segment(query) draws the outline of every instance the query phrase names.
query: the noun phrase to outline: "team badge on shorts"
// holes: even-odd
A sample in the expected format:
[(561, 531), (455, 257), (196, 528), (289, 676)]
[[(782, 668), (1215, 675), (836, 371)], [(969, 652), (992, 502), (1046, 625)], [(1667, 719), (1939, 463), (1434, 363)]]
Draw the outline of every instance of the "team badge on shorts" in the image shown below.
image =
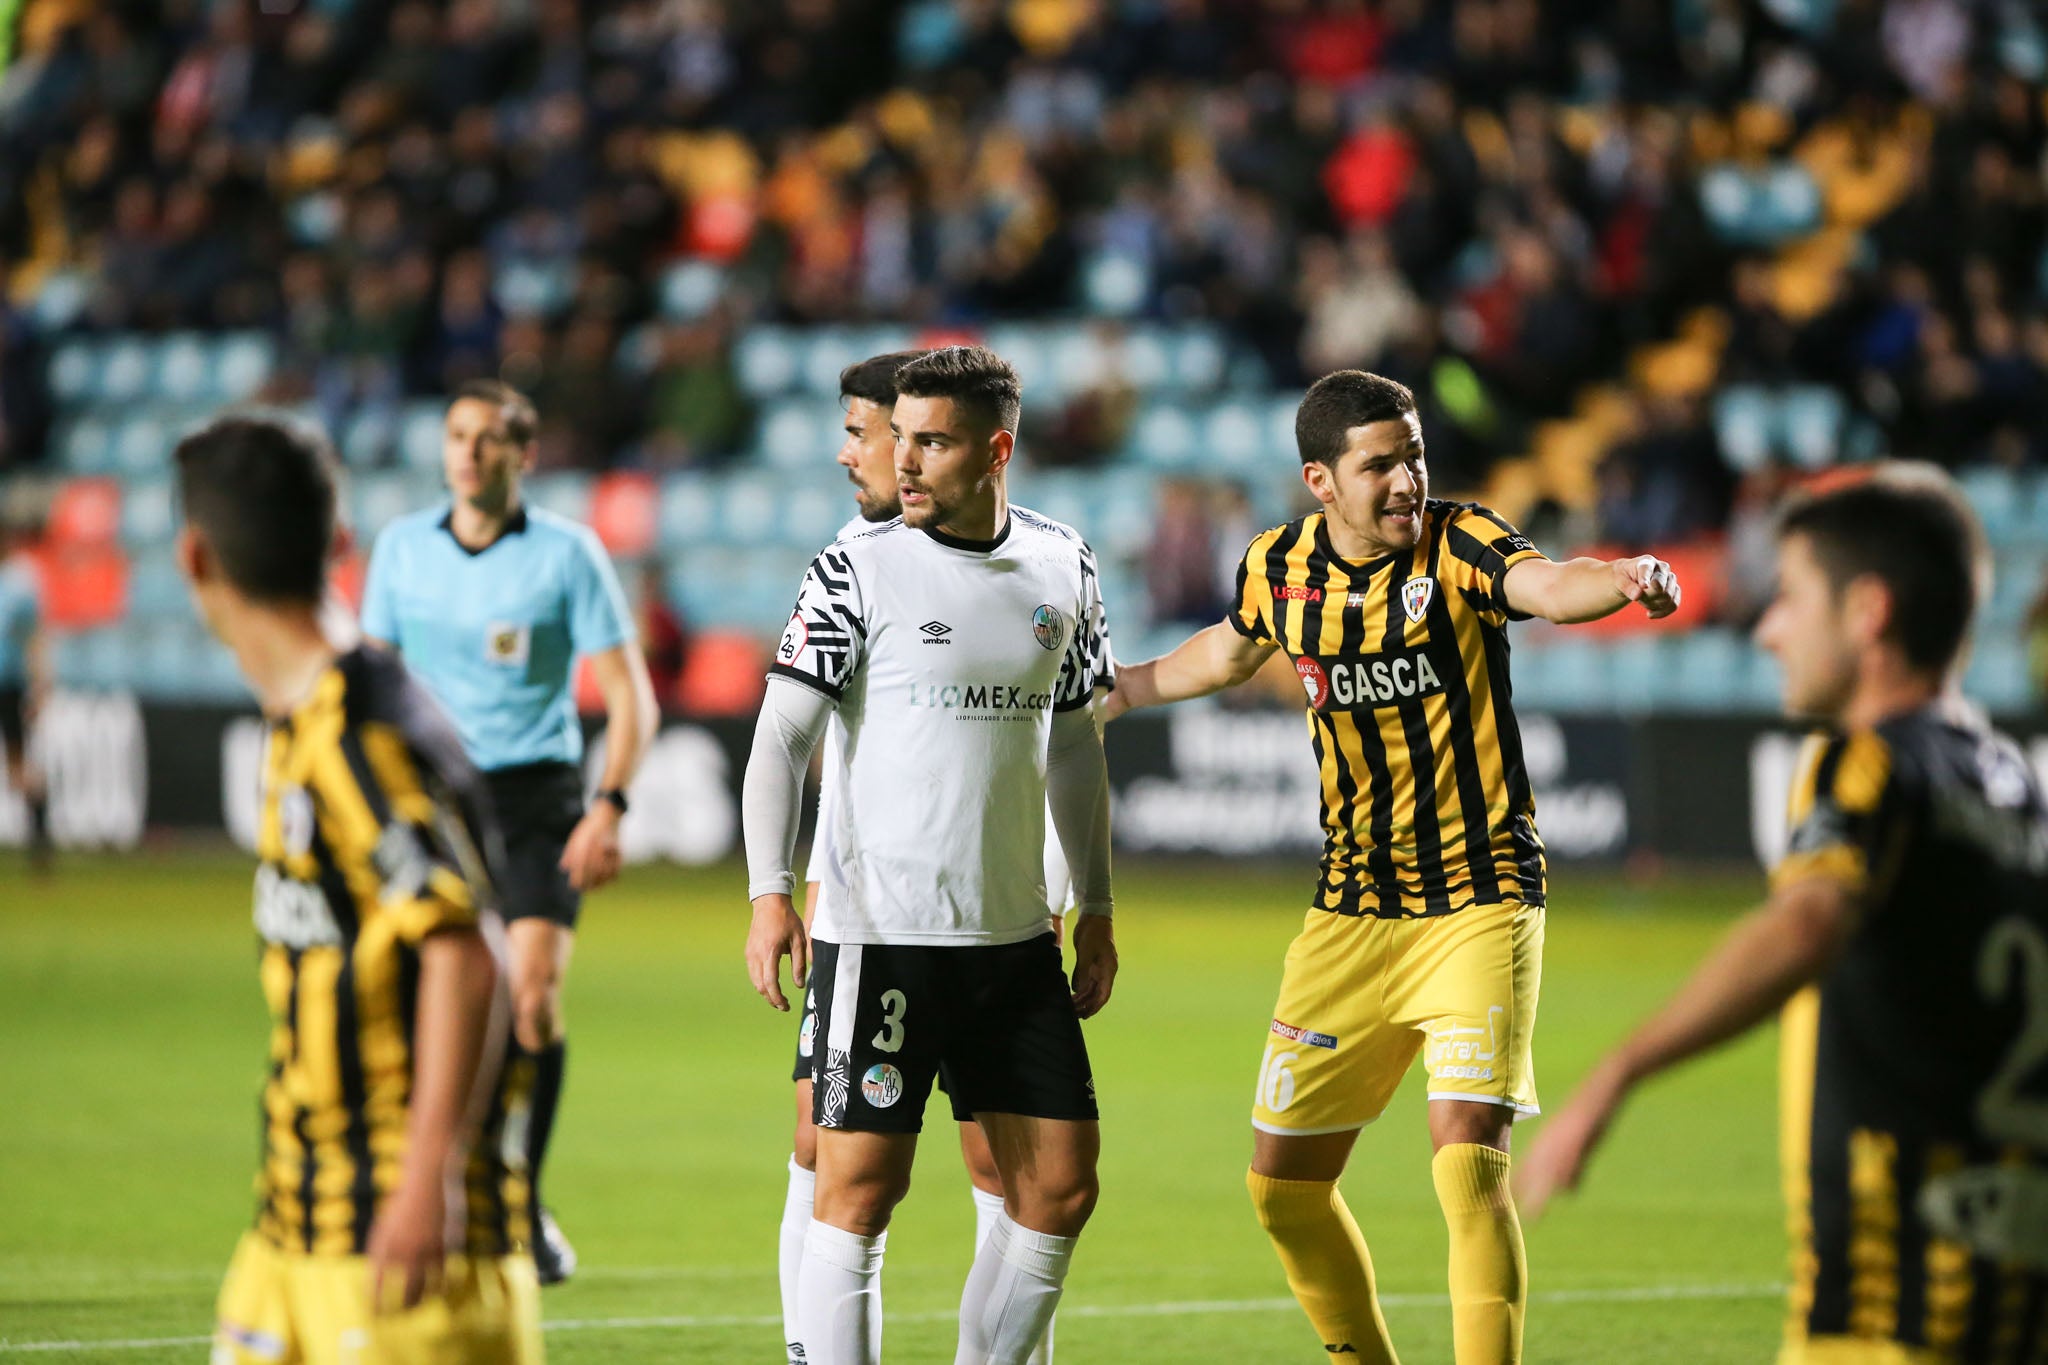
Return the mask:
[(865, 1073), (862, 1083), (863, 1096), (869, 1105), (878, 1109), (891, 1107), (901, 1099), (904, 1091), (904, 1080), (902, 1075), (894, 1066), (887, 1064), (876, 1064)]
[(801, 1024), (798, 1045), (798, 1052), (800, 1057), (807, 1059), (813, 1057), (817, 1025), (817, 1017), (815, 1012), (806, 1012)]
[(1422, 621), (1434, 597), (1435, 579), (1426, 577), (1407, 580), (1402, 586), (1401, 599), (1406, 616), (1412, 622)]
[(1033, 616), (1033, 632), (1038, 643), (1047, 651), (1056, 651), (1064, 644), (1066, 625), (1063, 615), (1051, 604), (1041, 604), (1035, 610)]

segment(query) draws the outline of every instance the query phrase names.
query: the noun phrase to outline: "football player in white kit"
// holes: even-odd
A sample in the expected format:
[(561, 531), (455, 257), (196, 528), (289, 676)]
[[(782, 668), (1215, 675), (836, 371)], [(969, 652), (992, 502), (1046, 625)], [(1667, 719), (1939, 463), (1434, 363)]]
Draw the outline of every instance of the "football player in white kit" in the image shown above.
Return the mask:
[[(1005, 1201), (975, 1259), (961, 1302), (958, 1362), (1022, 1365), (1051, 1321), (1078, 1234), (1095, 1205), (1099, 1135), (1093, 1081), (1078, 1022), (1106, 1004), (1116, 973), (1109, 878), (1108, 778), (1090, 701), (1111, 660), (1093, 555), (1072, 530), (1008, 504), (1005, 480), (1020, 404), (1015, 371), (982, 347), (946, 347), (897, 371), (895, 470), (903, 517), (832, 545), (814, 561), (778, 650), (750, 761), (743, 804), (754, 915), (746, 956), (756, 990), (785, 1010), (779, 962), (790, 955), (800, 983), (816, 949), (815, 995), (824, 1052), (816, 1067), (817, 1190), (798, 1283), (800, 1337), (813, 1365), (863, 1365), (880, 1357), (879, 1276), (890, 1213), (906, 1191), (925, 1099), (942, 1067), (956, 1114), (972, 1114), (988, 1138)], [(791, 864), (805, 765), (835, 710), (845, 737), (833, 763), (832, 849), (811, 942), (792, 900)], [(1048, 805), (1073, 872), (1076, 965), (1070, 990), (1051, 927), (1042, 857)]]
[[(842, 540), (900, 516), (890, 419), (896, 401), (895, 374), (901, 366), (923, 355), (924, 351), (901, 351), (874, 356), (843, 369), (839, 386), (846, 437), (836, 457), (854, 487), (858, 513), (835, 538)], [(804, 1243), (814, 1211), (816, 1132), (812, 1117), (818, 1019), (813, 996), (806, 994), (793, 1069), (797, 1115), (786, 1197), (779, 1234), (779, 1276), (787, 1365), (806, 1365), (807, 1356), (799, 1335), (797, 1287)], [(976, 1214), (976, 1248), (985, 1241), (1004, 1205), (1001, 1183), (986, 1138), (968, 1113), (958, 1116), (962, 1157), (968, 1171)], [(830, 836), (837, 785), (828, 782), (820, 793), (815, 832), (806, 867), (805, 921), (812, 923), (826, 867), (833, 857)], [(1047, 893), (1057, 939), (1069, 892), (1069, 872), (1056, 837), (1048, 837), (1045, 847)], [(1053, 1330), (1049, 1324), (1045, 1338), (1027, 1359), (1027, 1365), (1051, 1365)], [(842, 739), (837, 724), (831, 724), (824, 739), (828, 755), (836, 755)], [(830, 775), (835, 761), (829, 756), (824, 767)], [(1106, 690), (1111, 681), (1106, 675), (1098, 684)]]

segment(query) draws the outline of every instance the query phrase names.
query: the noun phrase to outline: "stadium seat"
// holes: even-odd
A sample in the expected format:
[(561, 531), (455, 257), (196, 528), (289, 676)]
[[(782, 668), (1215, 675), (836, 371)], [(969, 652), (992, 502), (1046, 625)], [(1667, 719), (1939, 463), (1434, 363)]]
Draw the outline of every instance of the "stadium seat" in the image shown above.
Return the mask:
[(93, 278), (84, 271), (65, 269), (50, 271), (36, 289), (29, 314), (36, 328), (45, 335), (57, 334), (73, 326), (91, 301), (94, 285)]
[(76, 478), (65, 481), (54, 493), (48, 515), (47, 533), (49, 544), (60, 549), (109, 547), (117, 541), (121, 525), (121, 485), (111, 478)]
[(534, 476), (525, 484), (525, 495), (533, 505), (575, 522), (589, 525), (594, 481), (591, 475), (576, 471), (557, 471)]
[(1167, 386), (1172, 378), (1173, 355), (1165, 330), (1153, 325), (1135, 325), (1124, 331), (1119, 338), (1116, 349), (1117, 363), (1124, 379), (1141, 392), (1147, 392)]
[(1103, 342), (1092, 328), (1068, 325), (1051, 330), (1048, 341), (1052, 398), (1062, 402), (1067, 396), (1085, 391), (1098, 382), (1104, 373), (1107, 358)]
[(153, 375), (153, 357), (148, 344), (138, 336), (122, 335), (106, 348), (96, 396), (105, 401), (117, 403), (133, 402), (146, 394)]
[(1174, 406), (1156, 405), (1145, 410), (1138, 420), (1131, 438), (1130, 453), (1138, 462), (1153, 469), (1168, 470), (1186, 468), (1199, 457), (1197, 422), (1184, 410)]
[(1091, 254), (1082, 265), (1081, 276), (1083, 305), (1090, 314), (1100, 317), (1131, 317), (1142, 311), (1152, 292), (1152, 275), (1147, 263), (1141, 258), (1124, 251), (1105, 250)]
[(1706, 627), (1681, 635), (1663, 638), (1657, 642), (1671, 647), (1675, 652), (1664, 690), (1652, 704), (1668, 704), (1687, 711), (1711, 711), (1727, 709), (1730, 698), (1740, 694), (1752, 647), (1736, 633), (1725, 628)]
[(856, 507), (848, 485), (844, 490), (836, 483), (820, 484), (810, 483), (784, 491), (779, 515), (773, 523), (781, 543), (800, 551), (815, 552), (833, 541), (841, 527), (855, 514)]
[(592, 490), (590, 502), (590, 524), (611, 555), (634, 560), (652, 551), (658, 539), (659, 488), (653, 476), (642, 472), (616, 471), (600, 476)]
[(687, 473), (668, 476), (662, 483), (658, 516), (661, 548), (667, 554), (710, 540), (716, 524), (719, 485), (701, 474)]
[(1203, 465), (1212, 469), (1235, 472), (1256, 469), (1268, 463), (1267, 429), (1253, 404), (1241, 401), (1229, 401), (1218, 405), (1207, 414), (1204, 422), (1202, 442)]
[(680, 321), (696, 320), (705, 316), (716, 306), (725, 289), (725, 274), (721, 268), (708, 262), (692, 260), (671, 265), (662, 274), (659, 289), (660, 312), (664, 318)]
[(499, 307), (509, 315), (551, 317), (560, 312), (574, 295), (573, 266), (564, 262), (512, 261), (495, 271), (493, 286), (493, 296)]
[(806, 471), (837, 447), (837, 412), (833, 412), (831, 424), (821, 424), (819, 411), (809, 402), (797, 399), (784, 399), (775, 404), (757, 429), (757, 454), (769, 466), (788, 471)]
[(158, 346), (152, 388), (154, 395), (161, 399), (182, 403), (201, 402), (213, 396), (212, 353), (206, 339), (197, 333), (179, 333), (165, 338)]
[(785, 481), (760, 473), (736, 472), (726, 479), (722, 488), (715, 530), (715, 537), (731, 544), (754, 545), (769, 543), (779, 538), (778, 523), (782, 517)]
[(1044, 329), (1015, 324), (1008, 324), (989, 328), (983, 343), (1010, 362), (1019, 376), (1027, 412), (1052, 398), (1057, 391), (1059, 380), (1052, 350), (1047, 343)]
[(1228, 370), (1229, 353), (1220, 336), (1211, 328), (1204, 326), (1190, 326), (1179, 329), (1171, 341), (1173, 381), (1186, 393), (1211, 393), (1223, 384)]
[(2025, 641), (2008, 634), (1987, 634), (1977, 641), (1965, 681), (1964, 692), (1994, 714), (2013, 714), (2027, 712), (2034, 700), (2027, 668), (2027, 650)]
[(243, 332), (222, 337), (216, 342), (212, 364), (215, 382), (214, 395), (220, 402), (231, 404), (251, 400), (269, 379), (276, 363), (276, 343), (269, 335), (258, 332)]
[(158, 545), (136, 555), (131, 564), (129, 579), (128, 614), (132, 619), (189, 619), (193, 609), (187, 588), (172, 559), (167, 545)]
[(95, 629), (68, 630), (53, 634), (55, 673), (67, 689), (94, 692), (109, 691), (128, 682), (124, 643), (116, 629), (103, 627)]
[(1727, 387), (1715, 395), (1712, 410), (1714, 427), (1722, 459), (1732, 470), (1750, 472), (1763, 467), (1772, 456), (1773, 420), (1772, 405), (1764, 390), (1755, 386), (1742, 385)]
[(1840, 453), (1841, 439), (1846, 415), (1844, 402), (1836, 389), (1818, 385), (1804, 385), (1785, 389), (1780, 396), (1778, 413), (1781, 447), (1794, 463), (1809, 469), (1823, 468), (1835, 463)]
[(341, 434), (340, 453), (345, 463), (352, 467), (363, 468), (380, 466), (386, 462), (395, 445), (399, 430), (399, 418), (392, 408), (382, 405), (374, 405), (360, 409), (350, 417)]
[(69, 472), (79, 474), (95, 474), (109, 472), (113, 467), (113, 431), (105, 422), (93, 417), (79, 417), (62, 426), (55, 442), (59, 463)]
[(860, 342), (847, 327), (826, 326), (810, 330), (801, 347), (801, 363), (797, 378), (800, 389), (816, 396), (829, 396), (836, 400), (840, 373), (849, 364), (869, 354), (859, 350)]
[(59, 345), (52, 356), (47, 373), (47, 380), (53, 397), (60, 406), (68, 407), (83, 404), (98, 396), (104, 361), (103, 348), (96, 342), (86, 339), (71, 339)]
[(799, 353), (794, 340), (784, 328), (754, 327), (744, 332), (735, 346), (734, 357), (738, 380), (743, 390), (754, 399), (770, 399), (786, 393), (794, 386), (800, 369)]
[(437, 399), (407, 403), (402, 412), (396, 437), (397, 454), (400, 464), (409, 469), (438, 473), (442, 469), (445, 416), (443, 406)]
[(1981, 466), (1961, 470), (1957, 477), (1967, 497), (1983, 523), (1987, 535), (1995, 545), (2007, 543), (2026, 524), (2021, 520), (2020, 489), (2019, 481), (2011, 471), (1993, 466)]
[(160, 418), (144, 413), (129, 418), (120, 425), (113, 439), (111, 452), (114, 469), (126, 477), (146, 476), (168, 469), (175, 440), (171, 428)]
[(768, 650), (753, 636), (743, 632), (709, 630), (691, 637), (675, 698), (663, 698), (692, 716), (751, 717), (759, 707), (769, 662)]
[(138, 479), (127, 483), (123, 490), (120, 533), (122, 541), (131, 549), (167, 545), (172, 538), (176, 524), (175, 495), (171, 481), (165, 478)]
[(45, 593), (45, 611), (52, 626), (62, 629), (76, 629), (112, 623), (125, 615), (127, 608), (128, 574), (125, 556), (112, 542), (70, 545), (52, 545), (41, 560)]

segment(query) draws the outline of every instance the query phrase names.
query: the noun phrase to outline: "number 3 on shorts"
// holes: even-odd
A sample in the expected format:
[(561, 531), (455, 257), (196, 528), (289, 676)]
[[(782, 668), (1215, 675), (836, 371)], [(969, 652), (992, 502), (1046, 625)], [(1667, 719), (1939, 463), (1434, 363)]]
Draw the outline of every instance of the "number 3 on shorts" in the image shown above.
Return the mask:
[(884, 1013), (882, 1030), (871, 1040), (871, 1045), (881, 1052), (895, 1053), (902, 1048), (905, 1038), (905, 1030), (903, 1022), (907, 1012), (907, 998), (901, 990), (891, 989), (883, 993), (880, 1000)]
[(1292, 1050), (1276, 1052), (1275, 1046), (1269, 1044), (1265, 1050), (1258, 1081), (1256, 1099), (1268, 1112), (1277, 1113), (1285, 1111), (1291, 1104), (1295, 1096), (1296, 1082), (1291, 1067), (1298, 1054)]

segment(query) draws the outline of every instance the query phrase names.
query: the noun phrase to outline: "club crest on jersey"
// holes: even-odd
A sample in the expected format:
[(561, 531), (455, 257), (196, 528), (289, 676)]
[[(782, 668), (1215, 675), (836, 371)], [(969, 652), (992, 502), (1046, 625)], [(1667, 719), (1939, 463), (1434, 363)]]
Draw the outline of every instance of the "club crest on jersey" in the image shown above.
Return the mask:
[(808, 641), (808, 631), (800, 612), (793, 613), (782, 635), (776, 651), (776, 661), (786, 666), (794, 663)]
[(1303, 657), (1296, 661), (1296, 670), (1304, 686), (1310, 706), (1319, 710), (1325, 706), (1329, 698), (1330, 688), (1328, 678), (1320, 664), (1312, 658)]
[(1426, 577), (1407, 580), (1402, 586), (1401, 597), (1406, 616), (1412, 622), (1422, 621), (1434, 597), (1435, 579)]
[(1032, 621), (1034, 636), (1042, 647), (1049, 651), (1056, 651), (1064, 644), (1066, 627), (1065, 617), (1051, 604), (1042, 604), (1034, 610)]
[(862, 1094), (868, 1104), (875, 1108), (890, 1108), (900, 1100), (904, 1092), (904, 1077), (893, 1065), (879, 1064), (867, 1070), (862, 1081)]
[(485, 627), (485, 651), (488, 662), (497, 665), (511, 667), (523, 666), (529, 657), (531, 633), (530, 627), (512, 623), (494, 622)]

